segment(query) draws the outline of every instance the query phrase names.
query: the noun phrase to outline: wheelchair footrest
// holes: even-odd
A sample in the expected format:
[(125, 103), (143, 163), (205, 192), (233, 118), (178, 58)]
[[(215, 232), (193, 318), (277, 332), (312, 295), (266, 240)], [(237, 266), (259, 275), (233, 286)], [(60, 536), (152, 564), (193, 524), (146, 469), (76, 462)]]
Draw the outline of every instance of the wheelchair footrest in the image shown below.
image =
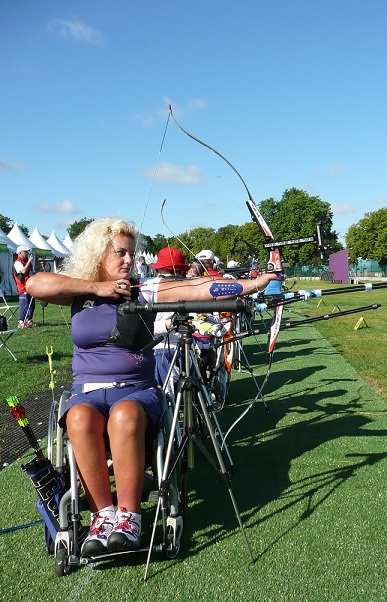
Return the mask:
[[(143, 547), (136, 550), (132, 550), (128, 551), (111, 553), (107, 553), (102, 555), (80, 558), (80, 564), (83, 565), (93, 564), (93, 563), (109, 561), (113, 560), (122, 559), (134, 554), (145, 553), (149, 553), (149, 547)], [(158, 552), (162, 551), (162, 545), (157, 545), (153, 547), (153, 551)]]

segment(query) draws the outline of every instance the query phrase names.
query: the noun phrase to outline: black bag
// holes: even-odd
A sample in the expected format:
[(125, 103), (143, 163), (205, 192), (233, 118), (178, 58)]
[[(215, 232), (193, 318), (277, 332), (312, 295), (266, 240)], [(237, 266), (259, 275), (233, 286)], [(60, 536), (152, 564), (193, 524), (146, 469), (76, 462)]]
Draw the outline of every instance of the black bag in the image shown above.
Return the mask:
[(8, 326), (6, 318), (4, 315), (1, 315), (0, 318), (0, 331), (6, 331), (8, 330)]
[(60, 531), (59, 524), (59, 503), (61, 498), (65, 492), (65, 485), (62, 477), (47, 458), (40, 459), (35, 458), (22, 466), (22, 468), (30, 478), (38, 494), (37, 509), (46, 527), (46, 539), (50, 535), (52, 541), (55, 541), (56, 533)]
[(141, 352), (141, 350), (153, 340), (154, 324), (156, 313), (154, 312), (141, 314), (137, 313), (132, 313), (128, 311), (129, 304), (138, 299), (139, 289), (134, 287), (132, 290), (132, 297), (129, 301), (125, 300), (121, 303), (117, 305), (117, 322), (115, 328), (112, 330), (109, 341), (113, 343), (117, 346), (125, 348), (135, 353)]

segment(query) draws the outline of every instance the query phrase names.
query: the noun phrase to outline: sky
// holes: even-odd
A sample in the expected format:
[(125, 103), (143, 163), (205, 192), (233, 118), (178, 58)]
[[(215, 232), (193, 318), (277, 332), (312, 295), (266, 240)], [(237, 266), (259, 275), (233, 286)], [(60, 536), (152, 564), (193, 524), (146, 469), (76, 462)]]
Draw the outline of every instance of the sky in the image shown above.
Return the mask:
[[(250, 0), (140, 1), (120, 0), (110, 3), (100, 0), (19, 2), (2, 0), (0, 20), (0, 213), (48, 236), (53, 229), (63, 239), (68, 224), (83, 217), (117, 216), (134, 221), (145, 234), (180, 232), (195, 227), (245, 223), (250, 219), (245, 203), (246, 193), (240, 181), (223, 161), (182, 134), (171, 121), (160, 152), (170, 102), (182, 126), (223, 153), (242, 174), (257, 203), (269, 196), (279, 200), (286, 188), (299, 187), (331, 204), (334, 227), (342, 240), (349, 226), (369, 212), (387, 206), (387, 3), (383, 0), (272, 1)], [(166, 227), (159, 212), (164, 198)]]

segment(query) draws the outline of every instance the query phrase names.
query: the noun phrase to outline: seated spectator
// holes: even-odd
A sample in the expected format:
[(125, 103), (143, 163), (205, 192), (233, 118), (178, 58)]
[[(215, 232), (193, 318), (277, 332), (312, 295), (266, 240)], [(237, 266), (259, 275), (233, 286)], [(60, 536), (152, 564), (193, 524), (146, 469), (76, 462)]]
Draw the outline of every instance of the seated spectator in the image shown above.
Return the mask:
[[(150, 267), (157, 272), (156, 277), (147, 281), (147, 286), (157, 284), (162, 281), (171, 280), (180, 280), (184, 279), (189, 268), (184, 255), (179, 249), (172, 247), (163, 247), (158, 253), (156, 262)], [(178, 335), (174, 333), (170, 333), (167, 339), (159, 343), (154, 347), (155, 363), (155, 374), (157, 382), (161, 387), (164, 384), (177, 343)], [(159, 312), (156, 316), (154, 327), (154, 335), (157, 336), (167, 332), (171, 327), (171, 318), (173, 314), (169, 312)], [(168, 390), (172, 395), (173, 391), (172, 382)]]
[(189, 268), (187, 272), (187, 277), (190, 278), (203, 277), (205, 272), (205, 269), (202, 263), (196, 260), (195, 260), (190, 263)]
[(144, 256), (139, 256), (137, 263), (136, 261), (136, 266), (139, 278), (140, 283), (142, 283), (148, 278), (149, 274), (148, 266), (146, 265), (145, 258)]
[(195, 256), (200, 262), (203, 266), (205, 270), (207, 275), (211, 277), (222, 277), (219, 271), (215, 269), (215, 257), (214, 253), (210, 250), (202, 250)]

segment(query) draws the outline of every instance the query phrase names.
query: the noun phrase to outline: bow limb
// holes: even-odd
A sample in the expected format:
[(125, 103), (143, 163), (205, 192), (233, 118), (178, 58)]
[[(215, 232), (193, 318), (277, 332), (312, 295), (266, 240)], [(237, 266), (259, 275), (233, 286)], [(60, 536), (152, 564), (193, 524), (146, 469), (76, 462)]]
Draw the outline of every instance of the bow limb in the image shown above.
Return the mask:
[[(172, 106), (169, 104), (169, 111), (171, 117), (179, 129), (187, 136), (212, 152), (224, 161), (233, 171), (242, 183), (247, 193), (248, 199), (246, 203), (252, 219), (262, 230), (267, 245), (269, 250), (269, 255), (266, 268), (268, 272), (274, 272), (279, 274), (279, 282), (277, 281), (275, 285), (276, 289), (281, 289), (281, 285), (280, 281), (283, 270), (282, 260), (280, 250), (274, 239), (272, 232), (269, 226), (255, 203), (251, 193), (245, 181), (240, 173), (230, 161), (221, 153), (213, 147), (192, 134), (182, 127), (173, 114)], [(249, 411), (253, 405), (262, 395), (262, 391), (268, 379), (270, 373), (274, 351), (280, 328), (283, 309), (282, 303), (276, 305), (268, 338), (268, 344), (269, 362), (267, 371), (262, 383), (256, 396), (239, 418), (231, 426), (224, 437), (222, 447), (226, 439), (232, 430)]]
[[(141, 239), (142, 231), (146, 216), (147, 210), (148, 210), (154, 185), (154, 179), (157, 177), (160, 167), (157, 163), (153, 170), (152, 178), (152, 182), (149, 188), (148, 193), (147, 199), (145, 204), (143, 213), (138, 231), (138, 235), (136, 241), (134, 252), (135, 255), (137, 255), (141, 243)], [(162, 152), (168, 128), (171, 115), (169, 113), (166, 120), (164, 131), (157, 156), (160, 157)]]

